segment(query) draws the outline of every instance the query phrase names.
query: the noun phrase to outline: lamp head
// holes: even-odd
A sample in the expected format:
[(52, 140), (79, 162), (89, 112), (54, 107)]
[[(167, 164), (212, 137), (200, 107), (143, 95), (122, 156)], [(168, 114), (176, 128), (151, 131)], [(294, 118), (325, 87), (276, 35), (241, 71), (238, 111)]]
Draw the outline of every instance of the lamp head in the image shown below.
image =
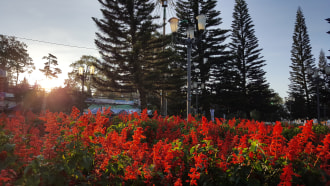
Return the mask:
[(90, 68), (90, 75), (94, 75), (95, 73), (95, 66), (91, 65)]
[(84, 67), (80, 66), (78, 70), (79, 74), (79, 75), (83, 75), (84, 73)]
[(206, 16), (203, 14), (200, 15), (195, 18), (198, 20), (198, 29), (201, 30), (205, 30), (206, 24)]
[(179, 19), (175, 17), (173, 17), (169, 19), (169, 21), (172, 33), (176, 33), (178, 29)]
[(167, 0), (160, 0), (162, 5), (162, 7), (167, 7), (167, 2), (168, 4)]

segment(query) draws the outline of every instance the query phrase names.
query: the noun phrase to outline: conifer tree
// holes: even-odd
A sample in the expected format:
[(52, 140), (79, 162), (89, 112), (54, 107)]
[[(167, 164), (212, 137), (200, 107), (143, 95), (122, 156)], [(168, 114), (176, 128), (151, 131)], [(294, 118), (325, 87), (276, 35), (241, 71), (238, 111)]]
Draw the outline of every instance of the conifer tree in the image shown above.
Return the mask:
[[(330, 25), (330, 18), (327, 18), (326, 20)], [(330, 31), (327, 31), (327, 34), (330, 34)], [(330, 56), (327, 56), (327, 59), (330, 59)], [(329, 49), (328, 51), (330, 51)]]
[(47, 60), (46, 61), (44, 64), (44, 68), (43, 69), (39, 69), (46, 77), (46, 79), (58, 78), (58, 74), (61, 74), (62, 72), (62, 70), (61, 69), (56, 67), (58, 64), (57, 57), (49, 53), (48, 56), (44, 56), (43, 59)]
[(98, 75), (94, 77), (93, 82), (97, 89), (101, 91), (131, 93), (138, 92), (140, 96), (141, 108), (143, 109), (147, 107), (146, 97), (148, 92), (151, 92), (150, 88), (150, 79), (148, 78), (152, 71), (151, 61), (158, 55), (154, 53), (156, 44), (150, 42), (159, 42), (159, 40), (152, 40), (152, 35), (159, 26), (155, 24), (153, 20), (157, 18), (152, 13), (155, 5), (149, 0), (114, 0), (98, 0), (102, 6), (101, 11), (103, 15), (102, 19), (93, 18), (100, 32), (96, 33), (96, 38), (95, 43), (99, 50), (102, 58), (95, 66), (98, 71)]
[(321, 50), (319, 56), (318, 67), (320, 70), (320, 77), (323, 81), (322, 87), (325, 89), (326, 89), (326, 87), (330, 85), (329, 83), (327, 86), (326, 82), (327, 84), (326, 80), (328, 79), (325, 70), (326, 67), (330, 65), (327, 63), (327, 59), (323, 50)]
[(236, 97), (235, 103), (230, 104), (237, 107), (232, 109), (240, 112), (240, 116), (249, 117), (252, 110), (262, 111), (266, 109), (264, 108), (270, 105), (270, 99), (273, 95), (269, 88), (269, 84), (266, 82), (265, 75), (266, 73), (263, 69), (265, 62), (261, 53), (262, 49), (258, 46), (258, 40), (255, 34), (254, 26), (248, 10), (247, 3), (243, 0), (236, 0), (233, 14), (232, 31), (230, 47), (232, 54), (232, 59), (228, 62), (227, 67), (230, 74), (232, 74), (231, 80), (233, 83), (230, 89)]
[(323, 50), (321, 50), (319, 55), (318, 68), (320, 69), (318, 79), (319, 77), (317, 84), (318, 82), (319, 90), (319, 97), (321, 109), (321, 116), (322, 114), (323, 113), (323, 117), (327, 117), (327, 111), (329, 114), (330, 102), (330, 95), (329, 91), (330, 85), (330, 78), (329, 80), (327, 73), (326, 75), (325, 68), (330, 65), (327, 63), (327, 59)]
[[(159, 105), (160, 111), (164, 111), (159, 114), (165, 115), (166, 112), (168, 116), (169, 115), (174, 114), (181, 115), (181, 112), (184, 107), (184, 103), (183, 101), (185, 97), (181, 88), (185, 85), (185, 81), (183, 78), (185, 74), (182, 70), (178, 64), (178, 58), (179, 58), (177, 54), (170, 45), (171, 37), (168, 35), (164, 37), (155, 35), (157, 37), (163, 39), (164, 48), (160, 51), (161, 48), (155, 46), (158, 51), (156, 51), (158, 57), (154, 59), (151, 64), (153, 65), (151, 73), (149, 72), (151, 83), (155, 93), (159, 95), (160, 101), (150, 103), (154, 105)], [(149, 94), (150, 97), (155, 97), (155, 94)], [(161, 105), (163, 107), (161, 110)]]
[(315, 61), (311, 52), (312, 48), (310, 44), (310, 41), (303, 13), (300, 7), (299, 7), (296, 14), (296, 19), (293, 36), (293, 40), (291, 52), (291, 63), (290, 67), (291, 69), (290, 74), (289, 95), (295, 100), (292, 106), (293, 116), (297, 118), (298, 117), (303, 117), (310, 116), (311, 110), (310, 105), (313, 90), (315, 90), (313, 83), (312, 75), (308, 74), (307, 71), (308, 68), (315, 68)]
[[(192, 82), (198, 82), (205, 85), (205, 89), (199, 90), (201, 94), (199, 101), (201, 106), (205, 112), (206, 116), (210, 117), (209, 110), (211, 106), (210, 104), (215, 102), (214, 96), (217, 86), (216, 82), (220, 79), (221, 72), (224, 63), (229, 54), (225, 51), (226, 47), (225, 41), (228, 37), (229, 30), (221, 29), (222, 20), (220, 16), (220, 11), (216, 10), (217, 0), (177, 0), (177, 15), (180, 20), (186, 20), (186, 24), (181, 24), (179, 31), (181, 38), (186, 37), (186, 35), (181, 33), (186, 31), (186, 26), (194, 26), (195, 30), (195, 38), (201, 38), (201, 40), (193, 47), (191, 59), (192, 59)], [(203, 33), (198, 30), (198, 24), (196, 17), (203, 13), (206, 17), (206, 27)], [(181, 56), (186, 56), (187, 54), (185, 46), (176, 45)], [(186, 59), (181, 59), (182, 63), (181, 64), (183, 69), (186, 69)]]

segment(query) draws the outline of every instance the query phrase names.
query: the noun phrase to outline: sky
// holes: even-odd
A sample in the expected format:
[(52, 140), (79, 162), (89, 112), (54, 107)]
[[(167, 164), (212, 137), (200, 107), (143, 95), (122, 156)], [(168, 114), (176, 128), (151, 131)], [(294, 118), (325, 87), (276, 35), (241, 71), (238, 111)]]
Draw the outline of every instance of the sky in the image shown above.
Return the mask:
[[(28, 45), (27, 50), (37, 69), (30, 75), (23, 75), (21, 78), (27, 77), (33, 84), (35, 81), (51, 86), (64, 86), (64, 81), (67, 77), (67, 73), (71, 71), (70, 64), (80, 59), (81, 55), (90, 55), (100, 58), (94, 43), (95, 34), (98, 30), (91, 17), (102, 18), (100, 11), (101, 6), (97, 0), (1, 0), (0, 13), (1, 24), (0, 29), (0, 34), (14, 37)], [(330, 30), (330, 25), (324, 20), (330, 17), (329, 9), (330, 5), (330, 0), (246, 0), (254, 26), (255, 34), (259, 41), (259, 47), (262, 48), (261, 54), (266, 62), (264, 69), (266, 72), (266, 78), (271, 88), (283, 98), (287, 96), (289, 82), (289, 74), (291, 62), (290, 58), (291, 56), (292, 39), (297, 10), (300, 6), (304, 15), (314, 57), (317, 63), (319, 54), (322, 49), (326, 55), (330, 55), (330, 35), (325, 33)], [(59, 66), (62, 70), (62, 75), (56, 80), (45, 84), (44, 77), (38, 69), (43, 68), (45, 62), (42, 58), (49, 53), (55, 55), (58, 60)], [(232, 22), (232, 15), (234, 7), (234, 0), (218, 0), (217, 9), (221, 12), (220, 16), (223, 23), (219, 27), (223, 29), (230, 29)], [(171, 17), (175, 17), (175, 8), (170, 2), (167, 11), (167, 20)], [(158, 22), (162, 24), (162, 8), (158, 5), (154, 13), (161, 16)], [(167, 33), (171, 32), (168, 23), (166, 26)], [(231, 42), (230, 38), (226, 41)]]

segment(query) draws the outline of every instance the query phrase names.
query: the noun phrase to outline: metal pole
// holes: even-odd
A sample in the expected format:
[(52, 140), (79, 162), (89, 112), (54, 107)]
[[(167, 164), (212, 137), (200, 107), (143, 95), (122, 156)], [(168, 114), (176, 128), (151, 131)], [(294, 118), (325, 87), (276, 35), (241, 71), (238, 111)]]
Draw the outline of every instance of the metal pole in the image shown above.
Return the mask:
[(165, 98), (165, 116), (167, 116), (167, 97), (166, 99), (167, 95), (167, 93), (166, 91)]
[(198, 87), (196, 90), (196, 114), (198, 117), (198, 93), (199, 95), (198, 91)]
[(191, 57), (192, 43), (192, 39), (188, 38), (187, 39), (187, 70), (187, 118), (188, 116), (191, 112)]
[(166, 18), (166, 6), (164, 6), (163, 9), (163, 36), (165, 36), (165, 32)]
[(85, 78), (84, 75), (85, 77), (85, 72), (83, 70), (83, 73), (81, 77), (82, 79), (82, 94), (84, 94), (84, 82)]
[(163, 90), (160, 90), (161, 101), (160, 99), (161, 103), (160, 101), (161, 107), (160, 105), (160, 110), (161, 114), (160, 112), (161, 116), (164, 116), (163, 111)]
[[(165, 89), (163, 92), (163, 88), (162, 86), (161, 95), (161, 104), (160, 109), (161, 115), (165, 117), (167, 115), (165, 106), (166, 101), (165, 98)], [(162, 47), (163, 53), (165, 49), (164, 46), (165, 48), (164, 44), (165, 34), (166, 29), (165, 31), (166, 21), (166, 6), (163, 4), (163, 49)], [(163, 87), (164, 85), (164, 80), (163, 82)], [(163, 3), (165, 2), (161, 2)]]
[[(319, 79), (317, 79), (317, 122), (320, 123), (320, 109), (319, 94)], [(318, 76), (317, 78), (319, 78)]]

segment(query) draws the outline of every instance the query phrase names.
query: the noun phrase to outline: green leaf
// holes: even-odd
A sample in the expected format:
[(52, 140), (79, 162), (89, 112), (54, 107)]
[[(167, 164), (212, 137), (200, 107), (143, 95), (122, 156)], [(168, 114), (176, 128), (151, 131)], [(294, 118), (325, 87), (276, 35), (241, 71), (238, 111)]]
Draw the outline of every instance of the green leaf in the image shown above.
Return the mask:
[(15, 144), (5, 144), (3, 147), (4, 150), (8, 152), (10, 152), (14, 150), (15, 146)]
[(90, 166), (91, 166), (91, 161), (90, 157), (83, 156), (82, 166), (86, 169), (89, 170)]
[(190, 154), (194, 154), (193, 153), (195, 150), (196, 146), (193, 146), (190, 150)]
[(262, 167), (260, 163), (258, 162), (253, 164), (255, 164), (255, 166), (256, 170), (261, 172), (262, 171)]
[(31, 169), (30, 165), (29, 167), (28, 165), (24, 170), (24, 174), (26, 177), (27, 174)]

